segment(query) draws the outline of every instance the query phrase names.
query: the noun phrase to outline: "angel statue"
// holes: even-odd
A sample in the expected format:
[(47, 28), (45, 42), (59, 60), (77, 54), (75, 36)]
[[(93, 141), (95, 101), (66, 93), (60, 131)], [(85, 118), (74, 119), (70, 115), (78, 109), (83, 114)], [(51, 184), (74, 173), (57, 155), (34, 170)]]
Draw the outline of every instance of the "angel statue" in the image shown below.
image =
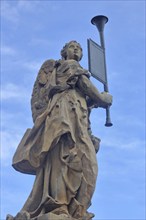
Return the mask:
[(90, 74), (87, 69), (83, 69), (79, 63), (82, 57), (82, 49), (79, 43), (71, 40), (68, 44), (67, 42), (61, 51), (61, 57), (58, 61), (51, 59), (44, 62), (39, 71), (35, 82), (32, 94), (31, 103), (32, 114), (34, 125), (32, 129), (27, 129), (14, 155), (12, 166), (19, 172), (36, 175), (32, 190), (22, 209), (14, 217), (8, 214), (6, 218), (8, 220), (72, 220), (91, 220), (95, 215), (87, 211), (91, 204), (91, 199), (95, 189), (97, 173), (97, 167), (96, 152), (98, 151), (100, 139), (93, 136), (90, 127), (89, 114), (92, 108), (97, 107), (105, 108), (112, 104), (112, 96), (108, 93), (104, 92), (100, 93), (90, 80)]

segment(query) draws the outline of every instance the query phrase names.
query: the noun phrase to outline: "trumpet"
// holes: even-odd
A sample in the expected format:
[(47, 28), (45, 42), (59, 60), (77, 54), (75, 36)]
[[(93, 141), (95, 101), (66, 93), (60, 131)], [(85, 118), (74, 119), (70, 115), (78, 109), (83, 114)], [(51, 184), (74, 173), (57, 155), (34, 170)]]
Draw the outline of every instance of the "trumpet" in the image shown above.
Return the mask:
[[(101, 47), (103, 50), (104, 54), (104, 58), (105, 74), (105, 82), (103, 83), (104, 85), (104, 90), (105, 92), (109, 92), (108, 85), (107, 74), (106, 63), (105, 48), (104, 33), (104, 27), (107, 22), (108, 22), (108, 18), (107, 17), (102, 15), (97, 15), (99, 16), (96, 16), (91, 19), (91, 23), (96, 26), (99, 32), (100, 38)], [(105, 126), (109, 127), (113, 125), (111, 121), (110, 114), (110, 107), (109, 105), (106, 109), (106, 119)]]

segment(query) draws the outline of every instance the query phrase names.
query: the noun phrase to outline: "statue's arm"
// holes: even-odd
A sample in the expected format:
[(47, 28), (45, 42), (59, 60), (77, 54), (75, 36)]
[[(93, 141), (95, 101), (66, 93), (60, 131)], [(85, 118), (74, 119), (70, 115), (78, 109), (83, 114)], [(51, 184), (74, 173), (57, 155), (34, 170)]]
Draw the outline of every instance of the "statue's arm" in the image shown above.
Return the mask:
[(81, 91), (82, 92), (92, 100), (92, 101), (96, 106), (105, 108), (110, 105), (112, 104), (112, 96), (109, 94), (105, 92), (101, 93), (98, 90), (92, 83), (85, 75), (81, 75), (78, 80), (77, 85)]

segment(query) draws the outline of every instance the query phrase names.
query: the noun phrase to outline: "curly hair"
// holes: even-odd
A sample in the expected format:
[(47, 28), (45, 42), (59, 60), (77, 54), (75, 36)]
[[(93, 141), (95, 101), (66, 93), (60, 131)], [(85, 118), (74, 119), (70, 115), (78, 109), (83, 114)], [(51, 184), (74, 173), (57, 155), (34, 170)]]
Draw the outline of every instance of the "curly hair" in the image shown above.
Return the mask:
[[(61, 51), (61, 56), (64, 60), (65, 58), (66, 60), (67, 54), (66, 52), (68, 47), (71, 43), (75, 43), (78, 44), (78, 45), (80, 48), (82, 52), (82, 47), (81, 46), (77, 41), (73, 40), (65, 44)], [(82, 58), (83, 54), (81, 54), (81, 56), (80, 61)]]

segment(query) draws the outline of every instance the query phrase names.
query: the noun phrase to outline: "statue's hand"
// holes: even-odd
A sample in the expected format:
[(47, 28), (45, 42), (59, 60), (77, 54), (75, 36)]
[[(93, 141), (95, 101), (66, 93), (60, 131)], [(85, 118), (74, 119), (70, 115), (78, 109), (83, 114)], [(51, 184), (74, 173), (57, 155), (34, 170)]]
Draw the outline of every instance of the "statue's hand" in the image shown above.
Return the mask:
[(14, 217), (12, 215), (8, 214), (6, 217), (6, 220), (14, 220)]
[(113, 98), (111, 94), (110, 96), (110, 94), (106, 92), (102, 92), (101, 94), (102, 100), (103, 101), (101, 107), (105, 108), (112, 105)]

